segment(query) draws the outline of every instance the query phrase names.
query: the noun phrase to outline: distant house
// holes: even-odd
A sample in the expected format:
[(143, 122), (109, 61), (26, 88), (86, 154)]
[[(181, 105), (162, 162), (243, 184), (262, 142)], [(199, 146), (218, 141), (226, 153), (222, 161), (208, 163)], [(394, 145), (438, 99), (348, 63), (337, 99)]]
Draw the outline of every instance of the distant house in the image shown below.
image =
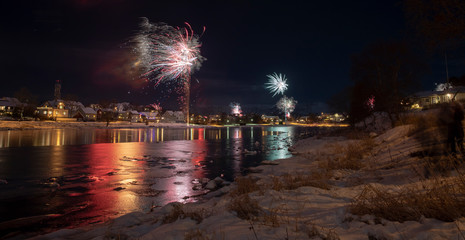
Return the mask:
[(52, 101), (48, 101), (41, 105), (41, 106), (37, 107), (36, 112), (37, 116), (42, 119), (51, 119), (55, 120), (59, 118), (68, 118), (68, 109), (65, 108), (65, 104), (64, 101), (60, 100), (54, 100)]
[(209, 123), (215, 124), (216, 123), (220, 123), (222, 121), (221, 116), (222, 115), (209, 115), (208, 117)]
[(332, 114), (328, 113), (321, 113), (317, 118), (320, 122), (335, 123), (339, 123), (345, 121), (347, 118), (347, 116), (343, 114), (336, 113)]
[(278, 116), (274, 116), (262, 115), (262, 117), (261, 117), (263, 122), (266, 123), (278, 123), (280, 122), (280, 118)]
[(453, 98), (458, 101), (465, 101), (465, 86), (458, 86), (442, 91), (430, 91), (418, 92), (412, 95), (412, 102), (411, 109), (420, 109), (432, 107), (433, 105), (448, 102), (452, 100)]
[(138, 112), (134, 110), (131, 110), (129, 115), (130, 116), (129, 121), (134, 122), (141, 122), (142, 118), (141, 119), (141, 114)]
[(162, 116), (162, 122), (172, 123), (174, 122), (179, 123), (181, 122), (185, 122), (185, 114), (181, 111), (166, 111)]
[(78, 113), (82, 115), (84, 121), (96, 121), (97, 119), (97, 113), (93, 108), (87, 107), (83, 107), (85, 108), (79, 108)]
[(297, 122), (300, 123), (311, 123), (312, 119), (310, 116), (302, 116), (298, 118), (297, 117)]
[(68, 115), (71, 117), (77, 114), (81, 108), (85, 108), (85, 107), (81, 102), (66, 100), (64, 100), (65, 108), (66, 109), (68, 110)]
[(0, 116), (5, 116), (14, 114), (13, 113), (15, 108), (23, 106), (22, 105), (22, 104), (18, 99), (14, 98), (6, 97), (4, 97), (0, 99)]
[(149, 111), (151, 112), (140, 112), (141, 121), (156, 122), (157, 122), (157, 117), (158, 113), (154, 111)]

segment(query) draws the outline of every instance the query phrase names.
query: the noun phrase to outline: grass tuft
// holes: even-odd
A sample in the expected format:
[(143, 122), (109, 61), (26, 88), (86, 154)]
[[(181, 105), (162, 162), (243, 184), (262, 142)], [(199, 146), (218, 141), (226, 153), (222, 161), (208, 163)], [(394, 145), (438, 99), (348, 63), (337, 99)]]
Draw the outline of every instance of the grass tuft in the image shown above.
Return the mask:
[(271, 187), (274, 191), (289, 190), (293, 190), (303, 186), (309, 186), (329, 190), (330, 186), (328, 182), (330, 177), (328, 172), (313, 172), (315, 173), (305, 174), (300, 173), (290, 174), (285, 174), (281, 176), (272, 176)]
[(250, 193), (256, 191), (260, 189), (255, 180), (250, 177), (239, 177), (235, 179), (235, 180), (237, 187), (230, 192), (230, 194), (232, 197)]
[(252, 220), (258, 216), (263, 211), (256, 200), (252, 199), (247, 195), (249, 194), (242, 194), (242, 195), (234, 197), (228, 206), (228, 210), (236, 212), (237, 216), (242, 219), (248, 220)]
[(360, 215), (370, 214), (392, 221), (397, 221), (401, 222), (408, 221), (419, 221), (422, 216), (450, 222), (465, 216), (465, 185), (462, 177), (455, 177), (447, 180), (443, 178), (438, 178), (424, 183), (419, 187), (402, 188), (399, 191), (393, 192), (378, 189), (371, 185), (367, 185), (361, 193), (349, 207), (349, 212), (356, 215)]
[(175, 222), (176, 220), (181, 219), (190, 218), (198, 223), (202, 223), (203, 219), (211, 215), (208, 211), (203, 208), (199, 210), (191, 211), (189, 211), (185, 210), (182, 204), (174, 204), (172, 210), (167, 214), (163, 217), (162, 222), (164, 224)]

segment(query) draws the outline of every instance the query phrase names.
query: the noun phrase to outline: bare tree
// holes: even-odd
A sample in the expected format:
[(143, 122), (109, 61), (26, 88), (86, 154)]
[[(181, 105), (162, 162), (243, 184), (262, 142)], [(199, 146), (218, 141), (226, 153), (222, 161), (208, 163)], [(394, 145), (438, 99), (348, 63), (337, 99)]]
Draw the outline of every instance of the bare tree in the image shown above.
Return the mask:
[[(370, 111), (380, 111), (387, 112), (393, 123), (394, 118), (397, 113), (402, 110), (401, 101), (412, 89), (418, 81), (419, 77), (424, 71), (426, 66), (411, 50), (404, 42), (379, 42), (365, 48), (362, 52), (352, 57), (351, 75), (351, 79), (354, 83), (352, 90), (351, 98), (350, 115), (354, 121), (359, 121), (366, 117)], [(373, 105), (369, 106), (368, 102), (370, 99), (375, 101)]]

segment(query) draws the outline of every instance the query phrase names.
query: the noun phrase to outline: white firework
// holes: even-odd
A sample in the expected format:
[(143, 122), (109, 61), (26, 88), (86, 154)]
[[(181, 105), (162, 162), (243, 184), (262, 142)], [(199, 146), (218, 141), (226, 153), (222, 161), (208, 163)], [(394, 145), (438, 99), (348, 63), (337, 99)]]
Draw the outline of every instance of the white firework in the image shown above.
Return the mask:
[(273, 74), (267, 75), (268, 79), (268, 82), (265, 84), (267, 89), (271, 92), (269, 93), (273, 93), (273, 97), (277, 94), (283, 94), (286, 89), (288, 88), (287, 79), (285, 75), (280, 73), (281, 74), (274, 73)]
[(288, 115), (294, 111), (297, 103), (297, 101), (293, 99), (293, 97), (288, 98), (287, 96), (283, 96), (278, 102), (277, 105), (278, 109), (279, 109), (287, 115)]
[(233, 102), (230, 104), (231, 110), (232, 115), (236, 115), (237, 116), (241, 114), (242, 112), (240, 104), (235, 102)]

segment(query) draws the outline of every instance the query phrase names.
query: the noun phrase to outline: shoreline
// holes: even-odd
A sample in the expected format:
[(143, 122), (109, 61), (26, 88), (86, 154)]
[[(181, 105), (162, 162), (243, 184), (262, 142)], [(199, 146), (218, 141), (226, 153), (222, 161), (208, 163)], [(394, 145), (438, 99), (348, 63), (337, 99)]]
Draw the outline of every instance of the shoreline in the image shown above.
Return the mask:
[[(290, 158), (264, 164), (251, 169), (251, 173), (229, 185), (207, 194), (205, 200), (188, 204), (171, 203), (147, 213), (135, 212), (127, 214), (102, 224), (73, 229), (63, 229), (32, 239), (96, 239), (113, 238), (136, 239), (308, 239), (452, 239), (460, 235), (465, 227), (465, 218), (459, 218), (452, 222), (423, 217), (416, 220), (391, 220), (371, 214), (357, 215), (353, 213), (353, 207), (368, 188), (394, 193), (404, 189), (416, 190), (424, 179), (412, 172), (418, 161), (412, 154), (421, 150), (421, 146), (414, 137), (408, 136), (410, 126), (399, 126), (373, 138), (359, 140), (349, 139), (345, 137), (313, 137), (300, 140), (289, 150), (298, 154)], [(367, 156), (363, 156), (362, 166), (353, 169), (328, 165), (333, 161), (340, 158), (351, 145), (371, 143)], [(396, 207), (389, 211), (399, 211)]]
[(261, 124), (237, 125), (190, 125), (188, 126), (184, 123), (151, 123), (147, 125), (144, 123), (131, 123), (124, 121), (110, 122), (109, 126), (106, 126), (106, 122), (67, 122), (45, 121), (0, 121), (0, 131), (17, 130), (26, 130), (49, 129), (76, 128), (87, 128), (110, 129), (137, 128), (156, 128), (160, 127), (165, 128), (217, 128), (240, 127), (267, 127), (271, 126), (280, 127), (292, 126), (305, 127), (347, 127), (347, 124), (301, 124), (291, 123), (283, 125)]

